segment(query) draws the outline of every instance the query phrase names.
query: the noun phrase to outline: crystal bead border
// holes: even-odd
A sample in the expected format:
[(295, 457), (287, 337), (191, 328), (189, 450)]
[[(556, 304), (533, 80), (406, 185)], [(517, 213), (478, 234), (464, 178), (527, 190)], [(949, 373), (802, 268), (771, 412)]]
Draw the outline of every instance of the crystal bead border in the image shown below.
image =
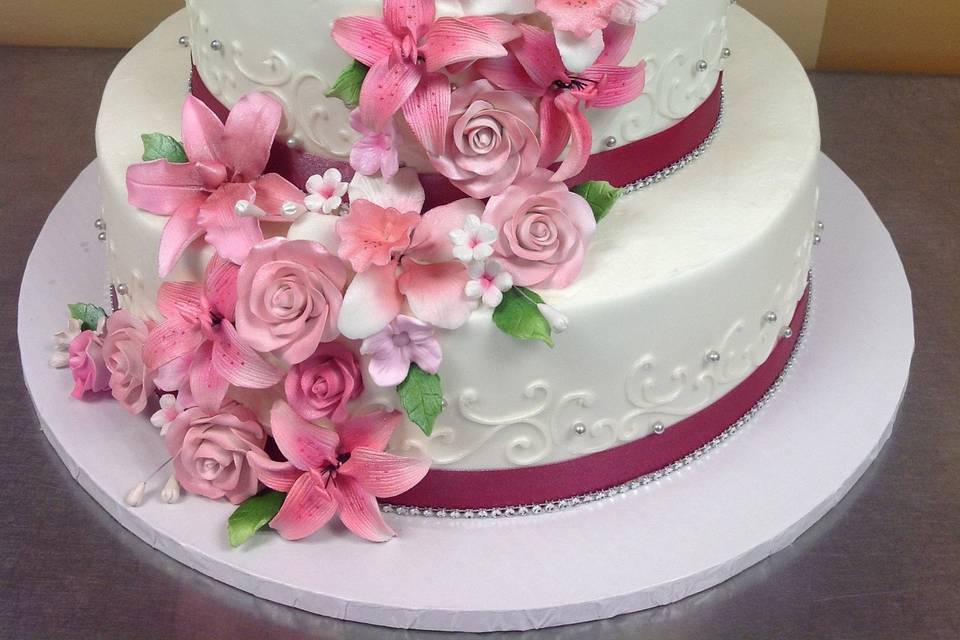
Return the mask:
[(445, 519), (482, 519), (518, 517), (558, 512), (579, 506), (613, 498), (659, 481), (688, 466), (719, 446), (744, 428), (779, 391), (804, 345), (815, 300), (812, 272), (808, 280), (810, 291), (802, 325), (793, 350), (783, 370), (758, 402), (733, 424), (711, 441), (667, 466), (617, 486), (607, 489), (544, 503), (486, 509), (444, 509), (383, 504), (379, 506), (382, 512), (406, 516), (431, 517)]

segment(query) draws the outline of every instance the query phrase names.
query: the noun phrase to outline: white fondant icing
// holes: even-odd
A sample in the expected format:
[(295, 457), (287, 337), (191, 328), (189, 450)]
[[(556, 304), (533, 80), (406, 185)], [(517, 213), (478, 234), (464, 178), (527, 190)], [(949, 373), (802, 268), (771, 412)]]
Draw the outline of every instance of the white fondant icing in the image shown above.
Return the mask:
[[(299, 139), (307, 152), (344, 159), (357, 135), (349, 127), (347, 110), (339, 100), (324, 97), (350, 59), (329, 36), (334, 20), (347, 15), (381, 15), (382, 0), (224, 0), (187, 0), (191, 20), (191, 45), (199, 73), (213, 94), (229, 106), (250, 91), (267, 90), (285, 104), (284, 136)], [(654, 18), (638, 25), (634, 43), (623, 64), (635, 64), (642, 59), (647, 60), (647, 88), (639, 100), (618, 109), (588, 111), (594, 134), (594, 153), (609, 149), (604, 140), (613, 136), (618, 146), (649, 136), (668, 128), (691, 113), (710, 95), (726, 62), (721, 53), (726, 44), (726, 15), (730, 0), (672, 0)], [(461, 16), (470, 11), (472, 3), (459, 0), (437, 0), (438, 15)], [(700, 59), (709, 63), (706, 72), (698, 69)], [(209, 44), (216, 39), (223, 47), (215, 51)]]
[[(438, 466), (453, 469), (498, 468), (563, 461), (648, 435), (657, 421), (669, 427), (740, 383), (769, 354), (780, 327), (766, 319), (772, 310), (782, 322), (788, 321), (802, 292), (814, 229), (819, 131), (815, 99), (804, 72), (785, 44), (747, 12), (734, 7), (727, 22), (739, 53), (728, 61), (726, 119), (712, 146), (696, 162), (664, 181), (622, 199), (599, 227), (580, 279), (569, 289), (544, 293), (546, 300), (570, 320), (553, 350), (540, 343), (520, 343), (495, 329), (488, 311), (477, 311), (463, 329), (442, 335), (445, 359), (441, 372), (448, 406), (429, 440), (410, 422), (399, 429), (392, 447), (397, 451), (424, 450)], [(177, 133), (189, 58), (176, 41), (187, 22), (183, 12), (167, 21), (122, 62), (107, 86), (97, 132), (105, 218), (111, 239), (110, 264), (114, 282), (131, 282), (128, 304), (136, 313), (157, 317), (153, 301), (158, 285), (156, 255), (164, 218), (139, 211), (126, 204), (125, 168), (140, 159), (139, 133), (154, 131)], [(199, 279), (206, 256), (199, 248), (190, 248), (170, 279)], [(378, 390), (368, 380), (368, 391), (358, 403), (397, 404), (393, 390)], [(718, 363), (704, 357), (712, 350), (721, 354)], [(581, 436), (576, 433), (577, 423), (588, 427)]]

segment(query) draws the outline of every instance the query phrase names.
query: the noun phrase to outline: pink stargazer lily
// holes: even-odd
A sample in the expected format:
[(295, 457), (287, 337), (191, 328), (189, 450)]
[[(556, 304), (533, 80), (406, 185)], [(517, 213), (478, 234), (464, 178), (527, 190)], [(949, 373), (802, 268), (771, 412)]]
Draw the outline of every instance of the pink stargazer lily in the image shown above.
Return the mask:
[(435, 0), (383, 0), (383, 19), (368, 17), (344, 17), (334, 23), (332, 36), (341, 48), (358, 61), (370, 67), (360, 94), (360, 114), (364, 125), (375, 131), (382, 131), (393, 116), (400, 110), (418, 140), (430, 154), (441, 155), (450, 108), (451, 90), (449, 79), (439, 71), (449, 67), (461, 68), (480, 59), (507, 56), (504, 43), (519, 36), (519, 31), (508, 23), (486, 16), (456, 18), (444, 17), (436, 19)]
[(277, 446), (288, 462), (277, 462), (256, 451), (247, 453), (247, 460), (263, 484), (270, 488), (287, 494), (281, 509), (269, 524), (286, 540), (299, 540), (311, 535), (324, 526), (337, 514), (344, 525), (356, 535), (373, 542), (385, 542), (395, 535), (380, 513), (376, 499), (398, 496), (418, 484), (429, 470), (430, 462), (424, 458), (408, 458), (386, 453), (385, 448), (402, 418), (401, 413), (380, 411), (347, 420), (331, 429), (317, 426), (303, 419), (282, 400), (274, 405), (271, 412), (271, 430)]
[(252, 93), (245, 96), (234, 106), (225, 124), (205, 105), (192, 95), (187, 97), (182, 110), (182, 135), (188, 163), (177, 164), (162, 160), (133, 165), (128, 169), (126, 179), (130, 204), (156, 214), (171, 216), (162, 233), (159, 254), (159, 273), (162, 278), (168, 275), (185, 249), (202, 235), (225, 259), (240, 264), (254, 245), (263, 240), (259, 217), (241, 216), (235, 211), (238, 201), (254, 202), (265, 220), (284, 221), (282, 208), (287, 202), (302, 205), (305, 195), (279, 174), (263, 174), (282, 118), (282, 106), (266, 93)]
[(234, 325), (237, 300), (237, 280), (239, 267), (220, 257), (214, 256), (207, 267), (204, 283), (182, 282), (166, 282), (161, 285), (157, 305), (165, 320), (150, 332), (143, 350), (144, 363), (150, 371), (171, 367), (176, 368), (179, 362), (188, 367), (183, 373), (195, 402), (210, 413), (220, 409), (230, 385), (253, 389), (266, 389), (278, 383), (283, 374), (268, 363), (255, 351), (241, 341)]
[(553, 34), (531, 25), (518, 23), (522, 37), (508, 44), (511, 55), (505, 58), (483, 60), (476, 64), (477, 71), (499, 88), (540, 99), (541, 166), (548, 168), (571, 142), (569, 152), (554, 176), (554, 181), (563, 181), (580, 174), (589, 159), (592, 145), (592, 130), (583, 112), (584, 108), (615, 108), (635, 100), (643, 91), (645, 83), (645, 61), (629, 67), (618, 66), (626, 55), (632, 42), (635, 28), (614, 24), (603, 32), (606, 45), (597, 62), (581, 73), (571, 74), (565, 68)]

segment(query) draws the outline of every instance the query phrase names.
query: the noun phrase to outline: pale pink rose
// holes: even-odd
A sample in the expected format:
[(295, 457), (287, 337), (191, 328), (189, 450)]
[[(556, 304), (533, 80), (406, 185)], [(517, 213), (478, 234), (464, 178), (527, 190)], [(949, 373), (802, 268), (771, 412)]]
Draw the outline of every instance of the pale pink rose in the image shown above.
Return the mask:
[(187, 491), (212, 499), (227, 498), (232, 504), (238, 504), (258, 493), (258, 479), (253, 469), (247, 464), (246, 455), (250, 451), (262, 454), (267, 434), (250, 411), (236, 404), (212, 415), (199, 408), (191, 408), (181, 413), (170, 423), (165, 436), (165, 444), (173, 460), (176, 478)]
[(333, 341), (339, 335), (337, 324), (347, 278), (344, 264), (318, 243), (305, 240), (291, 240), (273, 238), (259, 244), (253, 249), (240, 270), (238, 278), (238, 299), (236, 309), (237, 330), (241, 340), (254, 350), (264, 353), (270, 352), (289, 365), (304, 361), (314, 353), (320, 343)]
[(320, 346), (313, 356), (290, 369), (285, 379), (285, 392), (287, 401), (297, 414), (307, 420), (314, 421), (325, 417), (339, 423), (347, 418), (347, 403), (360, 395), (364, 388), (358, 359), (348, 348), (338, 343), (328, 343)]
[(69, 365), (75, 384), (71, 396), (80, 400), (87, 392), (100, 392), (109, 390), (109, 373), (103, 359), (103, 341), (95, 332), (87, 330), (82, 332), (72, 340), (68, 348), (69, 358)]
[(147, 325), (141, 320), (126, 310), (119, 310), (106, 320), (106, 336), (103, 343), (103, 355), (106, 366), (110, 372), (109, 385), (114, 398), (130, 412), (136, 414), (140, 413), (145, 409), (150, 395), (154, 390), (154, 382), (143, 361), (143, 348), (149, 332)]
[(527, 176), (536, 169), (540, 159), (540, 146), (536, 133), (539, 129), (539, 117), (531, 102), (517, 93), (497, 89), (487, 80), (478, 80), (459, 89), (453, 94), (444, 155), (430, 158), (434, 167), (455, 185), (471, 197), (482, 199), (498, 194), (519, 178)]
[(384, 267), (409, 247), (413, 231), (422, 219), (418, 212), (402, 212), (392, 208), (386, 208), (363, 199), (352, 201), (349, 213), (338, 220), (336, 230), (340, 240), (338, 255), (344, 260), (348, 261), (357, 273), (361, 273), (373, 266)]
[(582, 268), (587, 246), (596, 229), (596, 223), (591, 207), (582, 197), (569, 191), (565, 185), (551, 180), (551, 174), (545, 170), (539, 170), (531, 176), (510, 187), (501, 194), (490, 199), (481, 220), (497, 228), (498, 237), (494, 244), (494, 251), (505, 269), (513, 278), (515, 285), (547, 288), (563, 288), (569, 286), (578, 276)]

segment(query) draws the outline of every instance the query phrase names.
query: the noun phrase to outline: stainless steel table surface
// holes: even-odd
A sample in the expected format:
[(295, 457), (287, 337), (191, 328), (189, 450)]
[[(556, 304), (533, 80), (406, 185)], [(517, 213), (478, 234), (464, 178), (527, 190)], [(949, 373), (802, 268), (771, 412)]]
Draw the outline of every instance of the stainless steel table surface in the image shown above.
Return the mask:
[[(530, 637), (612, 639), (649, 637), (666, 639), (767, 638), (960, 638), (960, 260), (960, 79), (826, 74), (811, 75), (821, 106), (824, 150), (860, 185), (892, 232), (907, 268), (915, 296), (917, 347), (910, 386), (893, 437), (873, 467), (842, 503), (791, 547), (716, 588), (668, 607), (601, 622), (526, 634)], [(48, 212), (80, 171), (94, 158), (94, 122), (103, 85), (122, 51), (0, 48), (0, 349), (0, 623), (0, 637), (9, 638), (376, 638), (444, 637), (448, 635), (398, 632), (326, 619), (263, 601), (202, 576), (153, 550), (118, 525), (72, 479), (42, 435), (22, 379), (16, 333), (17, 295), (26, 258)], [(850, 322), (868, 323), (872, 319), (851, 314)]]

